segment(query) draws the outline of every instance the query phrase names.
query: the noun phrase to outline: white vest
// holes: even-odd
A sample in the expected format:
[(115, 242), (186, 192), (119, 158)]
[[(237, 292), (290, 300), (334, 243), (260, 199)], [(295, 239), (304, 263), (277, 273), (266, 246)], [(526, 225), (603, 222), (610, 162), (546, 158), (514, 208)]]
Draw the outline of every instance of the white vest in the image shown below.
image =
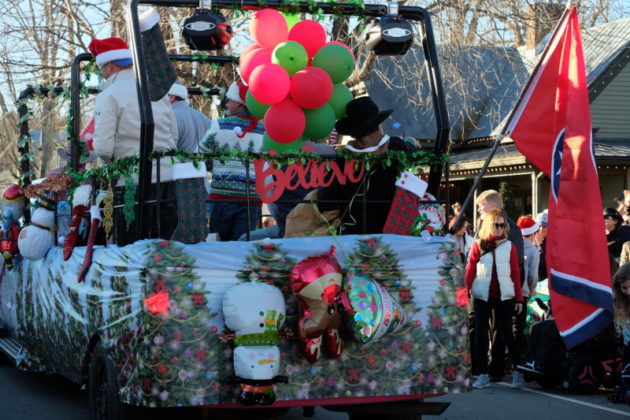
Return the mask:
[(511, 241), (505, 240), (495, 248), (494, 252), (488, 252), (482, 255), (477, 263), (475, 280), (473, 281), (471, 293), (473, 297), (487, 302), (489, 297), (489, 292), (492, 275), (493, 260), (496, 255), (496, 267), (501, 297), (502, 301), (515, 298), (514, 284), (511, 278), (510, 260), (512, 245)]

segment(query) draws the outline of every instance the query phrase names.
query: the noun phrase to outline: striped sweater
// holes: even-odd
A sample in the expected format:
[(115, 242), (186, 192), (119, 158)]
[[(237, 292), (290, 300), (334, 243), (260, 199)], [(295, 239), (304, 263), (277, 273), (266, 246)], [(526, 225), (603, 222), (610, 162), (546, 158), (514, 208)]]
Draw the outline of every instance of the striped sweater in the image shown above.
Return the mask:
[[(216, 153), (233, 149), (252, 152), (262, 152), (264, 128), (260, 121), (240, 139), (239, 136), (252, 124), (252, 120), (248, 118), (249, 114), (240, 110), (238, 115), (228, 117), (213, 121), (211, 126), (200, 143), (199, 148), (200, 152), (211, 153)], [(246, 186), (247, 171), (246, 167), (239, 159), (230, 159), (223, 163), (215, 159), (213, 161), (212, 178), (210, 199), (246, 199), (247, 184)], [(250, 184), (249, 189), (250, 197), (256, 204), (260, 204), (260, 195), (255, 193), (255, 172), (253, 162), (249, 166), (249, 176)]]

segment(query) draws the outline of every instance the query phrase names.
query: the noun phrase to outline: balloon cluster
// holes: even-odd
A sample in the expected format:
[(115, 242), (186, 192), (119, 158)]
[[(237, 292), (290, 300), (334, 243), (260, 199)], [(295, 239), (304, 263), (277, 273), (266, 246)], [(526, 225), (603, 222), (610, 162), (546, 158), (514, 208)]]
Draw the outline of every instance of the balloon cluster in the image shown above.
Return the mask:
[(319, 139), (327, 137), (333, 129), (336, 120), (345, 116), (346, 106), (352, 99), (351, 91), (342, 83), (351, 75), (355, 67), (353, 54), (348, 46), (339, 42), (326, 42), (326, 32), (320, 23), (312, 20), (296, 21), (273, 9), (263, 9), (256, 12), (250, 23), (250, 33), (254, 43), (248, 46), (240, 56), (240, 71), (242, 79), (250, 87), (246, 100), (248, 109), (254, 116), (263, 119), (266, 132), (263, 142), (264, 149), (280, 152), (288, 152), (300, 150), (302, 139)]

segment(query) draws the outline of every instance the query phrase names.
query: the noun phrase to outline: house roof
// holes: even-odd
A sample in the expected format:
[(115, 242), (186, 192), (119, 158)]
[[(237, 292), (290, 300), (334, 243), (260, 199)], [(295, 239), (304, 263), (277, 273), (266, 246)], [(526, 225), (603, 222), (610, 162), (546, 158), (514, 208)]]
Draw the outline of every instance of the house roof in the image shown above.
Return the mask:
[[(456, 141), (487, 138), (498, 134), (515, 104), (550, 35), (535, 49), (439, 45), (438, 52), (451, 128), (451, 138)], [(390, 134), (400, 134), (425, 139), (434, 139), (436, 130), (428, 83), (422, 78), (406, 76), (411, 73), (417, 73), (412, 69), (424, 66), (424, 56), (420, 46), (414, 46), (406, 55), (398, 57), (377, 57), (372, 76), (366, 82), (367, 91), (379, 105), (380, 109), (394, 109), (394, 113), (384, 124), (385, 131)], [(630, 44), (630, 18), (625, 18), (582, 31), (584, 50), (589, 86), (603, 77), (610, 66)], [(396, 121), (402, 125), (397, 130), (391, 126)]]

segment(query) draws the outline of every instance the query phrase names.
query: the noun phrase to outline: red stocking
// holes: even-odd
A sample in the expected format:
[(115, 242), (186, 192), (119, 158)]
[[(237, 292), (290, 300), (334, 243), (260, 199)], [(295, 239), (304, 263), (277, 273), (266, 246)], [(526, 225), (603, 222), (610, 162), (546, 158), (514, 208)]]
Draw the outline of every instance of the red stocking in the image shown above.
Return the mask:
[(82, 282), (84, 279), (92, 263), (93, 252), (93, 248), (98, 230), (101, 222), (100, 209), (96, 206), (92, 206), (90, 210), (91, 216), (91, 224), (86, 251), (83, 264), (77, 278), (77, 282)]
[(81, 185), (75, 190), (73, 198), (73, 205), (72, 214), (69, 231), (64, 241), (63, 250), (63, 259), (68, 260), (72, 254), (78, 240), (79, 227), (85, 213), (89, 208), (91, 201), (91, 197), (92, 187), (89, 185)]

